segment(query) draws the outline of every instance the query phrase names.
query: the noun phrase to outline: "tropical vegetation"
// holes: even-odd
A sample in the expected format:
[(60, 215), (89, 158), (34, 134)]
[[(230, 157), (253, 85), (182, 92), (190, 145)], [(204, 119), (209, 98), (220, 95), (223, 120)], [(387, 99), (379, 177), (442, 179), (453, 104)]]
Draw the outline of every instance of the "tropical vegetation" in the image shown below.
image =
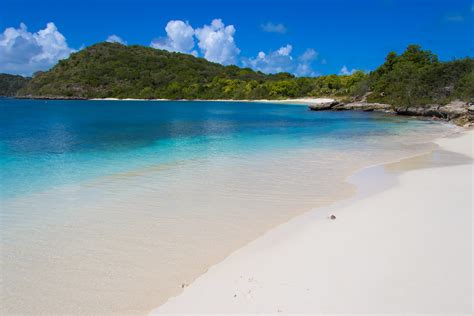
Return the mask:
[(17, 76), (6, 75), (0, 76), (0, 94), (36, 97), (104, 98), (179, 99), (277, 99), (303, 97), (335, 97), (349, 99), (366, 99), (370, 102), (380, 102), (395, 105), (406, 105), (443, 104), (455, 99), (474, 101), (474, 59), (469, 57), (445, 62), (440, 61), (436, 55), (416, 45), (411, 45), (400, 55), (390, 52), (381, 66), (369, 73), (358, 71), (349, 75), (332, 75), (313, 77), (296, 77), (289, 73), (267, 74), (247, 68), (242, 68), (235, 66), (225, 66), (190, 55), (135, 45), (127, 46), (116, 43), (99, 43), (82, 50), (61, 61), (50, 70), (35, 74), (31, 80)]
[(290, 73), (267, 74), (247, 68), (240, 68), (236, 66), (225, 66), (189, 55), (140, 46), (126, 46), (115, 43), (100, 43), (73, 54), (67, 59), (61, 61), (49, 71), (36, 75), (27, 86), (19, 91), (19, 95), (79, 97), (86, 98), (137, 98), (150, 99), (155, 98), (184, 99), (275, 99), (307, 96), (330, 95), (344, 96), (351, 93), (359, 80), (366, 76), (362, 71), (349, 76), (341, 76), (333, 75), (314, 78), (297, 78)]
[(367, 100), (374, 102), (381, 102), (396, 105), (407, 105), (405, 106), (432, 104), (445, 104), (454, 99), (464, 100), (470, 102), (474, 101), (474, 58), (459, 59), (446, 62), (440, 62), (437, 56), (429, 51), (423, 50), (417, 45), (410, 45), (400, 56), (391, 51), (387, 56), (385, 62), (377, 69), (369, 74), (360, 84), (360, 89), (357, 93), (371, 92)]
[(15, 96), (20, 89), (26, 86), (26, 85), (30, 79), (31, 78), (24, 77), (19, 75), (3, 74), (0, 73), (0, 96), (6, 96), (8, 97)]

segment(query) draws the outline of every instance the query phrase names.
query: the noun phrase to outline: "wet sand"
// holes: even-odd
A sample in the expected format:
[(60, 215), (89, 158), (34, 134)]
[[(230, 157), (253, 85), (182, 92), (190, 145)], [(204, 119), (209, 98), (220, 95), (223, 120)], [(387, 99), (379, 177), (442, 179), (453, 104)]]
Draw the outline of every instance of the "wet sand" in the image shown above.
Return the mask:
[(434, 148), (427, 136), (407, 145), (405, 140), (414, 139), (416, 135), (387, 137), (383, 136), (370, 138), (370, 149), (361, 150), (357, 144), (350, 148), (326, 147), (289, 151), (285, 149), (268, 153), (242, 156), (238, 155), (208, 159), (184, 160), (174, 164), (129, 171), (78, 184), (58, 187), (51, 190), (11, 199), (2, 205), (7, 212), (2, 217), (2, 296), (1, 313), (96, 314), (144, 314), (178, 294), (213, 265), (223, 260), (234, 251), (246, 245), (273, 228), (315, 207), (323, 207), (352, 196), (357, 192), (356, 185), (344, 180), (357, 170), (368, 166), (429, 152)]
[[(414, 313), (472, 314), (472, 260), (473, 164), (473, 149), (474, 131), (469, 131), (455, 138), (444, 138), (436, 142), (440, 147), (432, 152), (389, 164), (366, 169), (351, 178), (361, 189), (356, 197), (349, 201), (314, 210), (283, 224), (235, 252), (195, 281), (182, 294), (155, 310), (151, 314), (186, 313), (307, 313), (313, 314), (358, 313)], [(380, 187), (391, 183), (391, 187), (385, 190)], [(329, 220), (328, 215), (336, 215), (336, 220)]]

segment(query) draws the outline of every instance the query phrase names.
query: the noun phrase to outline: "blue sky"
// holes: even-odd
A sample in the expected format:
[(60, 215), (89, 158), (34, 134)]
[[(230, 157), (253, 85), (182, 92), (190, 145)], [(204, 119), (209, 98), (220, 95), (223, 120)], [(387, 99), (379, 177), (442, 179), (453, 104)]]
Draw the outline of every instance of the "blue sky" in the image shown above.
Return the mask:
[(190, 53), (221, 63), (252, 67), (266, 72), (287, 71), (301, 75), (312, 75), (349, 72), (355, 69), (372, 70), (382, 63), (386, 54), (392, 50), (400, 53), (409, 43), (417, 43), (439, 55), (444, 60), (474, 55), (473, 2), (469, 0), (412, 0), (368, 0), (353, 1), (331, 0), (223, 1), (199, 1), (177, 0), (173, 1), (129, 0), (78, 1), (74, 0), (0, 0), (0, 72), (18, 73), (27, 75), (37, 70), (47, 69), (59, 59), (67, 57), (69, 53), (89, 45), (106, 40), (111, 35), (117, 36), (128, 44), (152, 45), (159, 48)]

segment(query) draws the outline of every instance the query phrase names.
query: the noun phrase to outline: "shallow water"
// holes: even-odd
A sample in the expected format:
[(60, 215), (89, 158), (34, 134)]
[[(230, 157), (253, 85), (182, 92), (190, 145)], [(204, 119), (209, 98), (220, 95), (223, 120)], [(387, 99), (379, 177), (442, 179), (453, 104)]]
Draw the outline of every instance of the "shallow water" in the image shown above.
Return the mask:
[(179, 291), (210, 266), (274, 226), (312, 208), (351, 196), (356, 188), (343, 180), (357, 169), (431, 151), (435, 146), (428, 141), (454, 132), (454, 128), (446, 124), (414, 120), (376, 113), (354, 112), (311, 112), (302, 106), (248, 103), (202, 102), (50, 101), (0, 100), (0, 170), (2, 312), (29, 313), (146, 313)]

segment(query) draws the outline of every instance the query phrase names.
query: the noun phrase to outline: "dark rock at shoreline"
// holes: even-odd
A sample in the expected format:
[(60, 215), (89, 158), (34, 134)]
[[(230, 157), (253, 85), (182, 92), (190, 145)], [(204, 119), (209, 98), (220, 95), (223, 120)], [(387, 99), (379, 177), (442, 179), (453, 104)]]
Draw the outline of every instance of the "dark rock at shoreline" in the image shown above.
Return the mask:
[(468, 104), (464, 102), (458, 101), (453, 101), (446, 105), (439, 107), (439, 112), (446, 116), (449, 119), (454, 119), (468, 114)]
[(424, 106), (426, 107), (418, 106), (412, 106), (394, 107), (395, 112), (400, 115), (413, 116), (426, 116), (444, 118), (437, 110), (437, 106), (429, 105), (431, 106)]
[(398, 107), (395, 108), (395, 112), (400, 115), (420, 116), (441, 119), (453, 122), (454, 124), (462, 126), (470, 126), (474, 124), (474, 111), (470, 109), (472, 106), (465, 102), (459, 101), (453, 101), (445, 105), (432, 105), (420, 106)]
[(353, 103), (348, 103), (346, 104), (342, 103), (336, 106), (335, 106), (334, 110), (351, 110), (370, 111), (391, 112), (393, 112), (391, 105), (379, 103), (356, 102), (351, 102)]
[(468, 114), (473, 115), (474, 115), (474, 104), (472, 103), (470, 103), (467, 109), (468, 110)]
[(393, 113), (400, 115), (426, 117), (450, 121), (459, 126), (470, 126), (474, 125), (474, 104), (458, 101), (453, 101), (445, 105), (439, 105), (409, 106), (401, 106), (395, 107), (388, 104), (377, 103), (359, 102), (344, 103), (336, 101), (332, 102), (311, 105), (309, 106), (310, 110), (317, 111), (331, 110), (334, 111), (355, 110), (366, 111), (375, 111)]
[(376, 111), (389, 112), (393, 112), (392, 107), (387, 104), (376, 103), (358, 102), (345, 103), (337, 101), (330, 102), (317, 104), (309, 105), (310, 110), (317, 111), (331, 110), (336, 111), (354, 110), (367, 111)]
[(336, 101), (330, 101), (332, 102), (328, 102), (313, 104), (309, 105), (309, 109), (313, 111), (321, 111), (333, 109), (335, 106), (340, 104), (340, 102)]

